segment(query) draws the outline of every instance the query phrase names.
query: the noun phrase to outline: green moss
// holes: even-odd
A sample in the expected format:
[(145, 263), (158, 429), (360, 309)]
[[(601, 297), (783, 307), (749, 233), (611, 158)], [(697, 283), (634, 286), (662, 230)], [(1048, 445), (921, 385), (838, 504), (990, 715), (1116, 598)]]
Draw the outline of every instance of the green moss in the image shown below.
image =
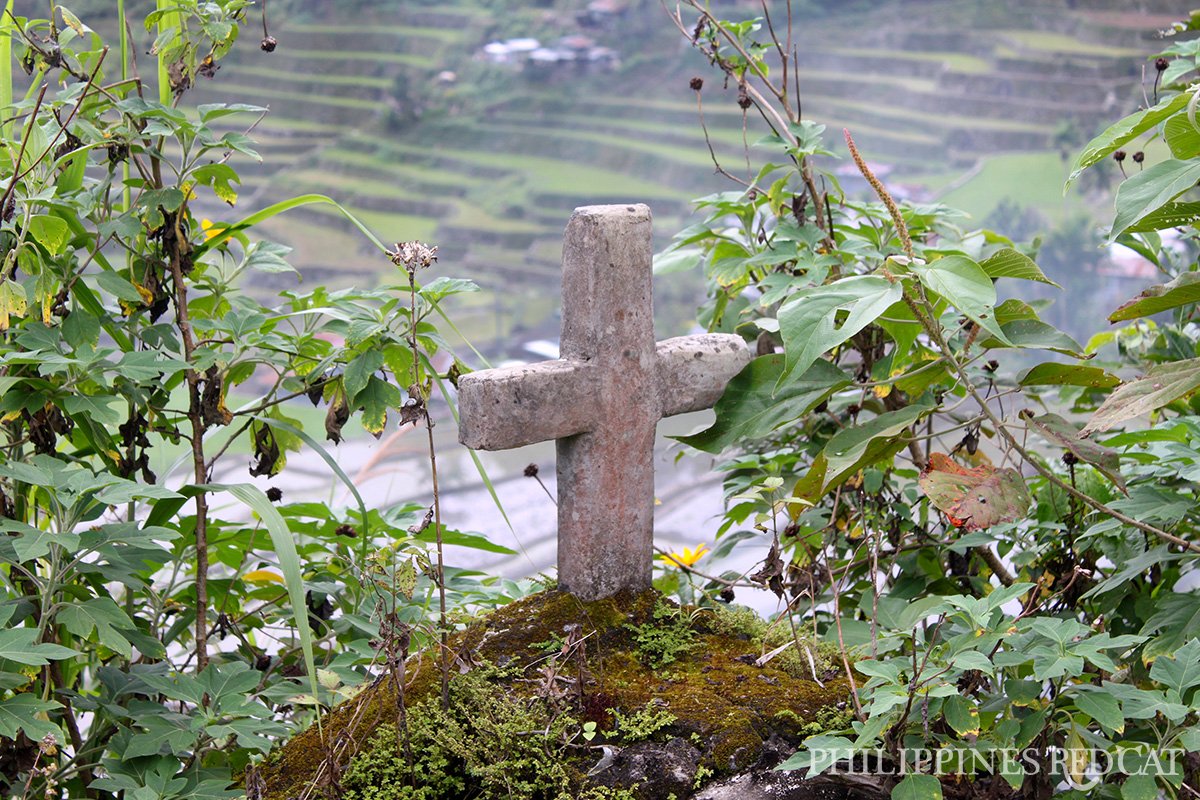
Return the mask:
[(513, 675), (487, 666), (455, 678), (451, 683), (450, 708), (443, 710), (438, 698), (430, 697), (408, 710), (406, 728), (398, 731), (396, 725), (381, 726), (363, 751), (352, 759), (342, 781), (345, 800), (428, 800), (467, 797), (489, 800), (512, 798), (568, 800), (573, 779), (565, 750), (579, 726), (575, 719), (539, 699), (520, 699), (502, 686)]
[[(779, 667), (778, 659), (756, 666), (772, 626), (744, 612), (723, 613), (677, 608), (655, 592), (629, 593), (588, 603), (564, 592), (548, 591), (523, 599), (469, 622), (449, 639), (457, 663), (505, 664), (505, 670), (485, 666), (451, 678), (453, 706), (445, 713), (437, 702), (439, 679), (435, 657), (411, 657), (404, 681), (410, 749), (418, 769), (410, 766), (395, 731), (400, 703), (393, 680), (382, 680), (329, 713), (322, 724), (327, 742), (359, 741), (358, 756), (343, 769), (343, 785), (359, 793), (350, 799), (421, 800), (434, 797), (476, 797), (583, 798), (587, 800), (632, 800), (640, 796), (633, 786), (611, 791), (588, 787), (585, 777), (596, 757), (582, 735), (583, 722), (595, 722), (596, 741), (624, 743), (637, 739), (678, 737), (690, 742), (702, 753), (702, 763), (716, 778), (755, 763), (767, 738), (777, 735), (796, 745), (812, 724), (828, 730), (839, 724), (836, 707), (848, 699), (847, 681), (835, 673), (818, 686), (807, 667), (798, 677)], [(298, 736), (274, 754), (262, 770), (267, 787), (263, 800), (281, 800), (302, 795), (331, 751), (315, 727)], [(669, 674), (647, 663), (667, 651), (654, 648), (663, 641), (675, 643)], [(431, 777), (417, 785), (430, 791), (417, 794), (407, 779), (418, 771)], [(651, 659), (642, 648), (653, 639)], [(665, 637), (650, 634), (659, 629), (670, 631)]]
[(695, 646), (695, 633), (692, 628), (689, 619), (685, 619), (678, 609), (661, 600), (655, 604), (651, 621), (643, 624), (626, 626), (633, 634), (634, 640), (639, 658), (649, 667), (656, 668), (671, 664)]
[(617, 709), (614, 713), (615, 724), (614, 731), (616, 738), (628, 743), (650, 740), (657, 734), (673, 725), (677, 721), (677, 717), (652, 701), (640, 708), (624, 714)]

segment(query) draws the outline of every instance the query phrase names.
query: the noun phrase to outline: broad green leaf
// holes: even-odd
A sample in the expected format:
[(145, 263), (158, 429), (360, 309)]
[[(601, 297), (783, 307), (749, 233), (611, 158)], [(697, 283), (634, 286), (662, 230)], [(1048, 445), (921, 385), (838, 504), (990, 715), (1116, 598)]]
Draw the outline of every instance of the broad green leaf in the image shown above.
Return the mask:
[(1151, 412), (1180, 398), (1200, 387), (1200, 358), (1155, 365), (1145, 376), (1123, 384), (1112, 393), (1095, 413), (1081, 432), (1080, 436), (1087, 436), (1093, 433), (1106, 430), (1120, 423)]
[[(493, 542), (482, 534), (445, 529), (443, 525), (442, 538), (443, 544), (459, 546), (477, 550), (507, 555), (516, 555), (515, 551)], [(418, 541), (427, 542), (435, 542), (437, 538), (435, 525), (431, 526), (415, 537)]]
[(653, 272), (655, 276), (672, 274), (687, 271), (695, 268), (702, 262), (703, 254), (701, 250), (695, 248), (672, 249), (666, 252), (656, 253), (653, 259)]
[(987, 336), (980, 344), (986, 348), (1015, 347), (1025, 349), (1037, 349), (1048, 350), (1079, 358), (1083, 357), (1082, 347), (1069, 335), (1047, 323), (1036, 319), (1018, 319), (1001, 325), (1007, 340), (1003, 341)]
[(368, 432), (378, 437), (386, 426), (388, 411), (399, 407), (403, 401), (403, 396), (398, 388), (374, 375), (370, 375), (367, 384), (355, 398), (355, 402), (362, 408), (361, 424)]
[(43, 666), (54, 660), (63, 660), (79, 655), (76, 651), (60, 645), (45, 643), (35, 643), (39, 631), (33, 628), (14, 628), (0, 631), (0, 658), (31, 666)]
[(130, 629), (135, 628), (134, 623), (125, 612), (109, 597), (97, 597), (84, 602), (69, 603), (57, 612), (56, 619), (72, 634), (87, 639), (95, 631), (99, 642), (110, 649), (123, 655), (127, 658), (132, 656), (131, 643), (120, 633), (119, 628)]
[[(891, 306), (902, 298), (902, 285), (877, 276), (855, 276), (799, 293), (779, 310), (778, 318), (786, 356), (786, 366), (779, 383), (780, 389), (792, 374), (802, 375), (825, 353), (843, 343), (874, 321)], [(849, 312), (838, 325), (839, 310)]]
[(1035, 386), (1058, 385), (1081, 386), (1102, 389), (1114, 387), (1120, 384), (1120, 379), (1101, 368), (1086, 365), (1051, 363), (1043, 363), (1018, 374), (1018, 383), (1022, 386)]
[(366, 387), (372, 375), (382, 368), (384, 362), (383, 353), (377, 348), (373, 347), (366, 350), (355, 358), (344, 368), (344, 387), (349, 401), (353, 403), (358, 394)]
[(935, 776), (915, 773), (908, 775), (893, 788), (891, 794), (891, 800), (942, 800), (943, 794), (940, 782)]
[(974, 736), (980, 733), (980, 722), (978, 709), (972, 701), (960, 695), (945, 698), (943, 702), (943, 713), (947, 723), (961, 736)]
[(1074, 701), (1079, 710), (1086, 714), (1109, 731), (1116, 733), (1123, 733), (1125, 726), (1125, 717), (1116, 698), (1102, 691), (1086, 691), (1081, 689)]
[(1045, 439), (1066, 449), (1079, 459), (1093, 465), (1116, 485), (1122, 492), (1127, 493), (1125, 482), (1120, 472), (1119, 456), (1116, 451), (1089, 440), (1083, 439), (1075, 425), (1055, 414), (1047, 414), (1036, 417), (1032, 417), (1027, 420)]
[(39, 717), (62, 706), (56, 701), (42, 700), (29, 693), (21, 693), (0, 702), (0, 737), (15, 739), (20, 731), (24, 731), (29, 740), (38, 741), (47, 736), (54, 736), (56, 740), (63, 740), (62, 731), (57, 726)]
[(54, 256), (62, 253), (69, 238), (69, 226), (62, 218), (46, 215), (38, 215), (31, 218), (29, 224), (29, 233)]
[(880, 438), (889, 439), (898, 438), (901, 433), (934, 409), (930, 406), (915, 404), (902, 409), (885, 413), (857, 425), (843, 429), (830, 439), (823, 451), (828, 463), (826, 486), (838, 483), (846, 478), (860, 467), (859, 462), (866, 455), (872, 442)]
[(1163, 128), (1164, 138), (1174, 157), (1178, 159), (1188, 159), (1200, 155), (1200, 130), (1193, 126), (1184, 113), (1169, 118)]
[(420, 296), (431, 302), (436, 303), (446, 297), (457, 294), (478, 292), (481, 288), (473, 281), (464, 279), (452, 278), (442, 276), (423, 286), (419, 291)]
[(987, 275), (995, 279), (1005, 277), (1035, 281), (1049, 284), (1061, 288), (1058, 284), (1048, 278), (1031, 258), (1011, 248), (1004, 248), (978, 264)]
[(1088, 143), (1077, 158), (1067, 179), (1064, 189), (1069, 188), (1083, 170), (1111, 154), (1128, 142), (1184, 108), (1188, 104), (1189, 96), (1186, 92), (1166, 99), (1151, 108), (1130, 115), (1116, 122)]
[(1190, 189), (1200, 180), (1200, 161), (1169, 159), (1158, 163), (1132, 176), (1122, 183), (1118, 189), (1115, 201), (1117, 212), (1109, 236), (1111, 241), (1150, 214)]
[(1109, 321), (1113, 323), (1149, 316), (1168, 310), (1200, 301), (1200, 272), (1185, 272), (1166, 284), (1152, 286), (1144, 290), (1138, 297), (1123, 304), (1108, 317)]
[(1152, 211), (1135, 224), (1130, 225), (1127, 229), (1127, 233), (1143, 233), (1191, 225), (1200, 221), (1200, 202), (1169, 202)]
[(1150, 775), (1139, 774), (1128, 776), (1121, 786), (1121, 800), (1157, 800), (1161, 796), (1155, 776)]
[(1155, 659), (1150, 672), (1150, 677), (1176, 691), (1182, 696), (1189, 690), (1200, 684), (1200, 640), (1193, 639), (1171, 656), (1161, 656)]
[(913, 270), (927, 288), (944, 298), (959, 311), (974, 321), (1003, 344), (1011, 344), (995, 316), (996, 293), (991, 277), (974, 261), (964, 256), (950, 255), (936, 260), (926, 265), (914, 265)]
[(850, 759), (857, 749), (851, 741), (845, 737), (825, 734), (807, 737), (803, 743), (803, 748), (781, 764), (776, 769), (782, 771), (807, 769), (809, 777), (817, 775), (831, 768), (840, 761)]
[(760, 439), (805, 414), (835, 391), (849, 384), (851, 378), (829, 362), (820, 358), (800, 376), (787, 382), (776, 393), (774, 389), (784, 369), (785, 357), (781, 353), (757, 357), (729, 382), (724, 394), (715, 407), (716, 418), (708, 429), (692, 435), (676, 437), (682, 442), (697, 449), (716, 454), (736, 443)]

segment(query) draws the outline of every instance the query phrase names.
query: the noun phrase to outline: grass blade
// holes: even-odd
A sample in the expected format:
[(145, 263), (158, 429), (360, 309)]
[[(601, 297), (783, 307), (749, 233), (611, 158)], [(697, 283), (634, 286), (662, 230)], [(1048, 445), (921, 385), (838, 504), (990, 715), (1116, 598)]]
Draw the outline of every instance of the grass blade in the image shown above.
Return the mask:
[(304, 194), (287, 200), (281, 201), (248, 216), (218, 233), (204, 243), (195, 247), (197, 257), (222, 243), (235, 234), (254, 226), (281, 213), (306, 205), (321, 203), (332, 205), (363, 233), (374, 246), (384, 253), (388, 252), (387, 248), (363, 223), (336, 201), (327, 196), (319, 194)]
[[(8, 0), (0, 24), (0, 72), (0, 115), (6, 118), (13, 103), (12, 37), (15, 29), (12, 13), (13, 0)], [(0, 133), (7, 139), (10, 135), (12, 127), (12, 122), (5, 119), (0, 129)]]
[[(198, 487), (205, 491), (226, 491), (254, 511), (266, 527), (274, 547), (292, 608), (292, 616), (299, 638), (309, 680), (310, 690), (315, 702), (319, 697), (319, 690), (312, 637), (308, 622), (307, 604), (300, 560), (291, 532), (285, 520), (262, 490), (250, 484), (211, 484)], [(320, 731), (321, 717), (318, 707), (317, 725)]]

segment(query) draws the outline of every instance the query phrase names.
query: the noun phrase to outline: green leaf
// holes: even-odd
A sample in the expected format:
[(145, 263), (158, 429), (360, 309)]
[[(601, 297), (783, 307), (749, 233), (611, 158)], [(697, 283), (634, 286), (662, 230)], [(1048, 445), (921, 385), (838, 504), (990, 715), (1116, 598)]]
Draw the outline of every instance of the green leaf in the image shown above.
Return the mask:
[(476, 292), (480, 291), (479, 286), (471, 280), (443, 277), (439, 277), (434, 280), (419, 290), (419, 295), (434, 304), (445, 297), (457, 294)]
[(29, 224), (29, 233), (52, 255), (61, 255), (69, 238), (69, 227), (65, 220), (57, 217), (46, 215), (38, 215), (31, 218)]
[(687, 271), (695, 268), (702, 262), (703, 254), (701, 250), (693, 248), (671, 250), (655, 254), (653, 261), (653, 273), (657, 276), (677, 273)]
[[(780, 379), (780, 389), (791, 374), (804, 374), (821, 355), (851, 338), (902, 298), (902, 285), (876, 276), (855, 276), (799, 293), (779, 310), (778, 318), (786, 355), (786, 367)], [(838, 325), (839, 311), (849, 312)]]
[(1152, 775), (1138, 775), (1128, 776), (1121, 786), (1121, 800), (1158, 800), (1160, 794), (1156, 779)]
[(358, 394), (366, 387), (372, 375), (383, 367), (384, 360), (383, 353), (377, 348), (371, 347), (359, 355), (344, 368), (344, 386), (349, 402), (353, 403)]
[(1120, 472), (1119, 456), (1116, 451), (1080, 437), (1079, 431), (1074, 425), (1056, 414), (1046, 414), (1041, 416), (1028, 418), (1029, 423), (1047, 440), (1066, 449), (1079, 459), (1091, 464), (1112, 481), (1122, 492), (1127, 493), (1125, 482)]
[(894, 787), (891, 793), (891, 800), (942, 800), (943, 796), (941, 785), (938, 779), (934, 776), (914, 773), (908, 775), (898, 784)]
[(675, 437), (680, 441), (694, 448), (715, 454), (736, 443), (764, 438), (780, 427), (799, 418), (839, 389), (852, 382), (847, 375), (828, 361), (819, 359), (800, 376), (787, 382), (777, 392), (773, 390), (784, 370), (786, 358), (781, 353), (757, 357), (729, 382), (724, 394), (715, 407), (716, 418), (708, 429), (692, 435)]
[(1155, 659), (1150, 671), (1150, 677), (1176, 691), (1182, 696), (1190, 689), (1200, 684), (1200, 640), (1193, 639), (1171, 656), (1161, 656)]
[(987, 275), (995, 279), (1005, 277), (1036, 281), (1052, 285), (1061, 288), (1058, 284), (1048, 278), (1031, 258), (1011, 248), (1004, 248), (978, 264)]
[(1190, 96), (1185, 92), (1166, 99), (1149, 109), (1132, 114), (1115, 123), (1092, 140), (1083, 150), (1077, 158), (1067, 179), (1064, 189), (1069, 188), (1083, 170), (1106, 157), (1142, 133), (1151, 129), (1186, 106)]
[(996, 292), (991, 277), (974, 261), (964, 256), (950, 255), (936, 260), (927, 265), (914, 264), (913, 270), (927, 288), (944, 298), (959, 311), (974, 321), (1003, 344), (1011, 344), (995, 317)]
[(59, 727), (39, 718), (39, 714), (45, 714), (62, 706), (56, 701), (42, 700), (29, 693), (22, 693), (0, 702), (0, 737), (15, 739), (20, 731), (24, 731), (26, 736), (33, 741), (38, 741), (48, 736), (53, 736), (58, 740), (62, 741), (62, 732)]
[(961, 736), (974, 736), (980, 733), (980, 722), (978, 708), (967, 698), (960, 695), (945, 698), (943, 702), (943, 713), (948, 724)]
[(1121, 710), (1117, 699), (1102, 691), (1081, 691), (1074, 699), (1075, 704), (1079, 710), (1086, 714), (1109, 731), (1115, 733), (1123, 733), (1125, 726), (1125, 717)]
[[(442, 538), (443, 544), (459, 546), (482, 551), (514, 556), (517, 552), (493, 542), (482, 534), (445, 529), (443, 525)], [(431, 526), (415, 537), (418, 541), (427, 542), (435, 542), (437, 538), (435, 526)]]
[(144, 301), (142, 296), (131, 282), (116, 272), (106, 271), (98, 275), (96, 281), (98, 286), (107, 293), (130, 304), (140, 304)]
[(1115, 201), (1117, 212), (1108, 237), (1111, 241), (1150, 214), (1193, 187), (1200, 181), (1200, 161), (1169, 159), (1158, 163), (1132, 176), (1121, 184), (1118, 189)]
[(97, 597), (82, 603), (70, 603), (57, 612), (56, 619), (71, 633), (87, 640), (95, 630), (99, 642), (110, 649), (129, 658), (133, 655), (130, 643), (117, 628), (131, 629), (136, 627), (130, 617), (109, 597)]
[(1127, 229), (1127, 233), (1142, 233), (1192, 225), (1200, 220), (1200, 202), (1169, 202), (1152, 211), (1135, 224), (1130, 225)]
[(74, 650), (57, 644), (35, 643), (38, 633), (35, 628), (14, 628), (0, 631), (0, 658), (31, 666), (43, 666), (53, 661), (68, 659), (79, 654)]
[(993, 337), (987, 337), (980, 344), (986, 348), (1015, 347), (1025, 349), (1037, 349), (1048, 350), (1079, 358), (1083, 358), (1082, 347), (1069, 335), (1049, 324), (1037, 319), (1020, 319), (1005, 323), (1001, 326), (1007, 341), (1001, 341)]
[(1087, 436), (1093, 433), (1106, 430), (1122, 422), (1153, 411), (1178, 399), (1200, 387), (1200, 358), (1155, 365), (1144, 377), (1124, 383), (1112, 393), (1095, 413), (1081, 432), (1080, 436)]
[(1152, 286), (1144, 290), (1138, 297), (1123, 304), (1108, 317), (1109, 321), (1114, 323), (1148, 316), (1185, 305), (1200, 302), (1200, 272), (1185, 272), (1166, 284)]
[(1188, 159), (1200, 155), (1200, 131), (1190, 122), (1185, 114), (1181, 114), (1169, 118), (1163, 128), (1164, 138), (1174, 157), (1178, 159)]
[(1052, 363), (1043, 363), (1024, 371), (1018, 375), (1018, 383), (1022, 386), (1064, 385), (1089, 387), (1100, 389), (1111, 388), (1120, 384), (1120, 379), (1101, 368), (1083, 365)]
[(899, 410), (885, 413), (852, 427), (848, 427), (840, 431), (831, 438), (822, 452), (828, 462), (826, 487), (840, 482), (859, 469), (861, 460), (868, 455), (871, 444), (878, 439), (889, 439), (896, 437), (922, 417), (934, 410), (931, 406), (915, 404)]
[(398, 388), (372, 374), (365, 388), (356, 396), (355, 401), (362, 409), (361, 423), (364, 429), (378, 438), (386, 426), (388, 411), (399, 407), (403, 400), (403, 396)]

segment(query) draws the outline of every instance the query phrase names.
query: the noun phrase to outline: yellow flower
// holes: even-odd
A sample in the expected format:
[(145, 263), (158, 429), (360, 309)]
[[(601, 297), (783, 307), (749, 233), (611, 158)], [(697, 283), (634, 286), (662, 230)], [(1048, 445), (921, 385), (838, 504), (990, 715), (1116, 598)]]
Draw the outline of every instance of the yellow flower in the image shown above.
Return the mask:
[(690, 567), (696, 564), (702, 557), (708, 553), (708, 547), (704, 544), (700, 544), (694, 550), (690, 548), (684, 548), (682, 553), (663, 554), (658, 557), (668, 563), (683, 568)]
[(201, 220), (200, 224), (205, 236), (206, 241), (210, 240), (224, 231), (226, 226), (213, 223), (210, 219), (205, 218)]

